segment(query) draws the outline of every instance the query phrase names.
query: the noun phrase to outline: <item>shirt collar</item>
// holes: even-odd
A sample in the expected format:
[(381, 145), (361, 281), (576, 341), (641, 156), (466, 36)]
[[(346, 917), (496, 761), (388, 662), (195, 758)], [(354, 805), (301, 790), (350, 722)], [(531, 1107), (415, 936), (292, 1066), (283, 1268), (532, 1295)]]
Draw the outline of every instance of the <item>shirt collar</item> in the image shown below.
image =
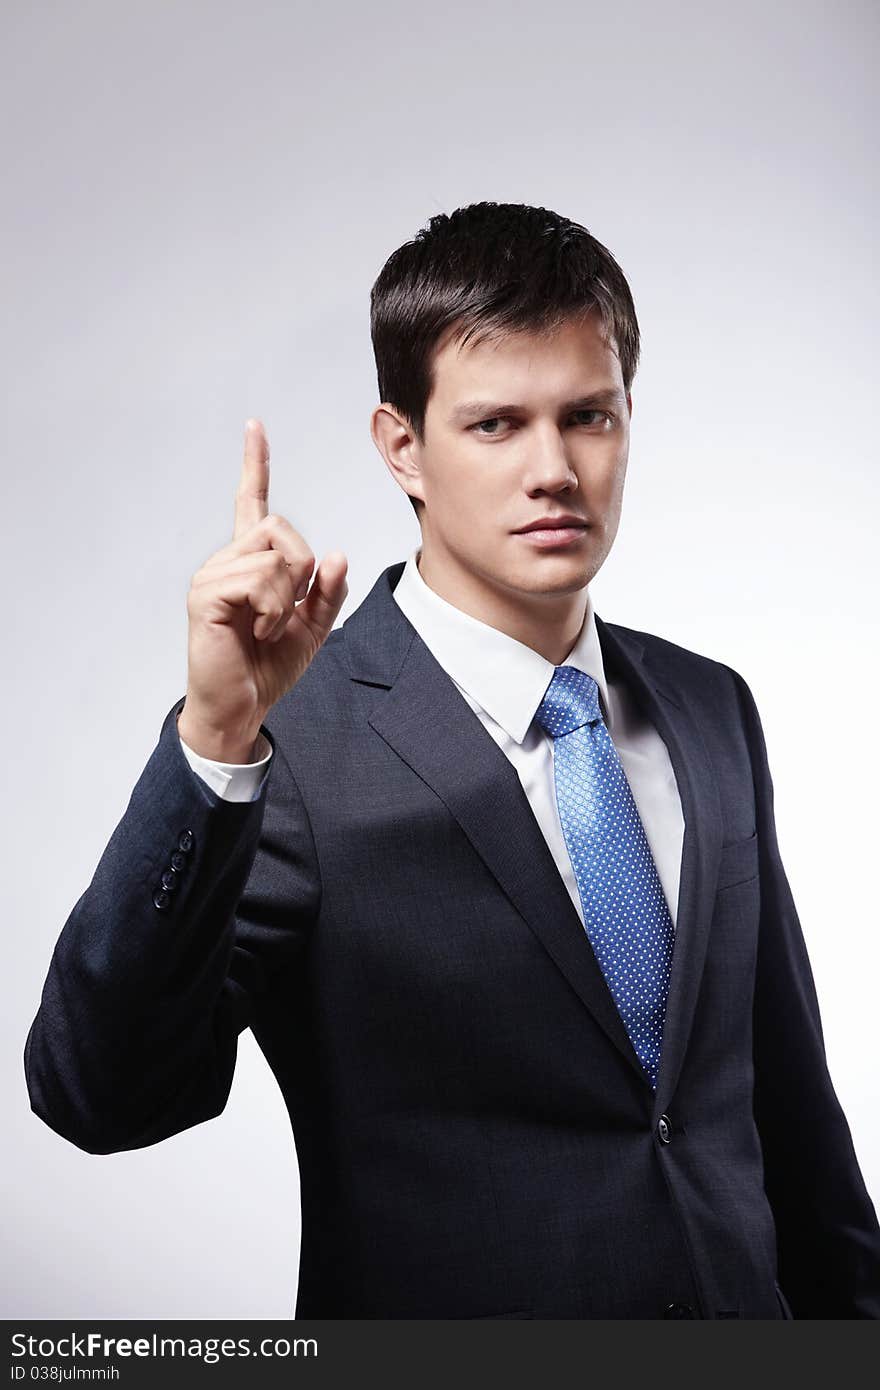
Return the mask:
[[(446, 673), (517, 743), (522, 743), (555, 671), (554, 665), (525, 644), (455, 607), (430, 588), (421, 576), (417, 562), (421, 551), (418, 546), (409, 557), (392, 596)], [(562, 664), (572, 665), (593, 677), (599, 688), (606, 724), (609, 718), (608, 688), (589, 589), (584, 621), (576, 642)]]

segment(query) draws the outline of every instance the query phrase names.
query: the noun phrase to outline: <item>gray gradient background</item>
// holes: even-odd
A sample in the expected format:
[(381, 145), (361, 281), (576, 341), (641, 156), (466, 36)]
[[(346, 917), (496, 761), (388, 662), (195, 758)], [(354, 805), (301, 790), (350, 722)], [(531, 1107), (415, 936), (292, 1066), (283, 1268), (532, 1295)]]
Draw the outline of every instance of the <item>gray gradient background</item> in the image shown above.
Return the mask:
[(591, 592), (601, 617), (660, 634), (734, 666), (749, 680), (762, 713), (776, 785), (779, 838), (814, 966), (832, 1072), (875, 1203), (880, 1197), (876, 1020), (876, 552), (876, 187), (869, 131), (876, 123), (877, 7), (867, 4), (574, 4), (443, 6), (420, 17), (409, 3), (350, 5), (103, 3), (4, 5), (2, 19), (3, 256), (4, 646), (3, 722), (6, 978), (2, 1055), (6, 1256), (3, 1317), (290, 1317), (295, 1302), (299, 1220), (296, 1155), (279, 1092), (249, 1033), (243, 1036), (232, 1094), (224, 1115), (145, 1151), (95, 1158), (60, 1140), (29, 1112), (21, 1053), (57, 933), (88, 881), (172, 703), (185, 689), (186, 593), (191, 573), (229, 537), (245, 418), (263, 417), (273, 449), (273, 506), (302, 531), (318, 555), (340, 546), (350, 558), (349, 615), (384, 566), (407, 556), (419, 537), (414, 517), (369, 439), (368, 418), (377, 398), (368, 322), (368, 291), (386, 257), (435, 213), (484, 198), (542, 204), (581, 221), (614, 251), (632, 285), (644, 337), (621, 533)]

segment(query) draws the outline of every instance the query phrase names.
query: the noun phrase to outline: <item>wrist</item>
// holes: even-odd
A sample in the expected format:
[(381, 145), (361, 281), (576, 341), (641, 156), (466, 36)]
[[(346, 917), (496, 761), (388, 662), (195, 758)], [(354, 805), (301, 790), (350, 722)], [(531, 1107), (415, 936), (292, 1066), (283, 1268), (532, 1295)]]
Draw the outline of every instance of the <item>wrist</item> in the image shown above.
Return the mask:
[(259, 725), (241, 730), (218, 729), (188, 713), (186, 705), (177, 718), (178, 735), (191, 750), (203, 758), (213, 761), (241, 765), (252, 763), (257, 760), (257, 742), (260, 730)]

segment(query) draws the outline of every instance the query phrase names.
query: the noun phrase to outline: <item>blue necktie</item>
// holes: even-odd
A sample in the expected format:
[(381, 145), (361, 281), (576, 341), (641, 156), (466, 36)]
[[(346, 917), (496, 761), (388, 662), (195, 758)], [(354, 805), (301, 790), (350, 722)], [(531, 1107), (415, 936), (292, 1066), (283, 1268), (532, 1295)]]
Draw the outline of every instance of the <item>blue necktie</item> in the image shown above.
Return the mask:
[(639, 814), (620, 759), (604, 723), (599, 706), (597, 682), (574, 666), (558, 666), (534, 717), (553, 739), (555, 790), (560, 819), (580, 897), (589, 940), (630, 1039), (652, 1085), (656, 1090), (674, 937), (671, 918)]

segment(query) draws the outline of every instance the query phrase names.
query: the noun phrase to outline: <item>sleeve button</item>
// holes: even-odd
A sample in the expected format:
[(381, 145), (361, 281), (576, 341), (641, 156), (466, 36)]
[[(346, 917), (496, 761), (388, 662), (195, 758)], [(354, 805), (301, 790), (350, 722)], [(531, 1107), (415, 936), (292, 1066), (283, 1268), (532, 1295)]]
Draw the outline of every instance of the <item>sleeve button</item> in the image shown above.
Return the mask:
[(167, 910), (171, 902), (171, 894), (163, 888), (158, 888), (153, 895), (153, 902), (158, 911)]
[(178, 848), (185, 853), (189, 853), (192, 849), (194, 845), (194, 835), (191, 829), (185, 829), (180, 832), (178, 840)]
[(178, 851), (174, 851), (170, 857), (171, 868), (179, 873), (183, 870), (187, 862), (186, 855)]
[(665, 1307), (663, 1315), (666, 1319), (691, 1319), (695, 1316), (693, 1307), (690, 1304), (682, 1302), (672, 1302)]

